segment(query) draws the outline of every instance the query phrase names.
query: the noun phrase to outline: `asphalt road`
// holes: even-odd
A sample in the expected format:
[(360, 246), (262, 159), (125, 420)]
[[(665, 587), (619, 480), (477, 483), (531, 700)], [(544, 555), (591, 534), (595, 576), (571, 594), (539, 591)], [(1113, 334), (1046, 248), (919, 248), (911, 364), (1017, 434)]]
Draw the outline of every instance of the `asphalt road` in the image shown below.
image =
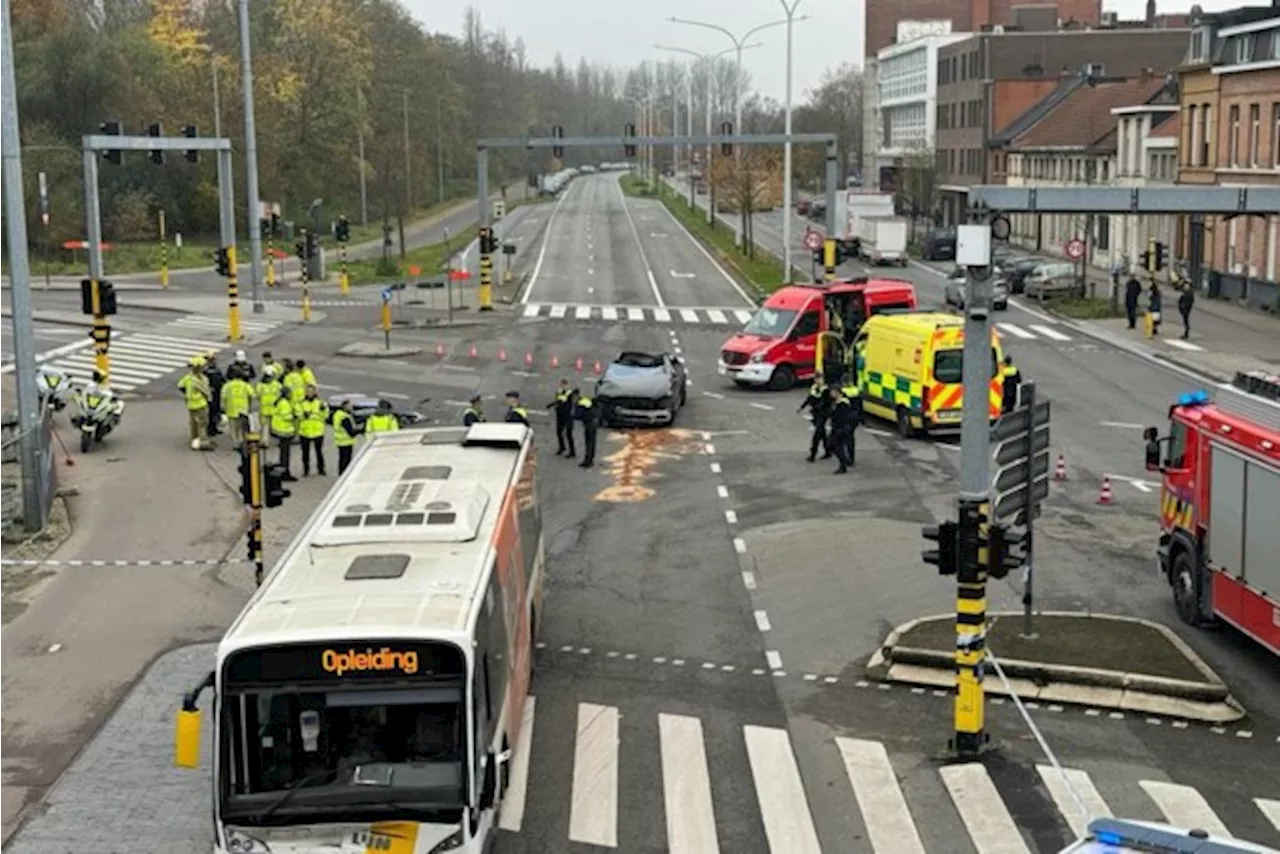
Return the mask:
[[(537, 673), (528, 784), (518, 829), (502, 834), (499, 852), (886, 852), (1055, 852), (1078, 825), (1059, 778), (1048, 778), (1028, 727), (1007, 704), (991, 704), (989, 729), (998, 748), (973, 767), (944, 768), (938, 757), (951, 730), (949, 697), (862, 682), (861, 666), (895, 623), (954, 608), (954, 590), (920, 563), (920, 525), (951, 511), (956, 489), (956, 451), (945, 443), (905, 442), (873, 425), (860, 433), (857, 472), (842, 478), (804, 460), (808, 426), (793, 412), (803, 393), (743, 393), (716, 376), (716, 354), (730, 326), (692, 308), (693, 323), (677, 307), (742, 306), (743, 299), (654, 202), (622, 198), (608, 175), (575, 182), (517, 265), (530, 276), (522, 302), (487, 326), (396, 333), (423, 346), (422, 356), (367, 362), (333, 356), (339, 342), (372, 335), (366, 322), (339, 309), (321, 327), (281, 329), (271, 348), (308, 357), (327, 391), (370, 391), (411, 402), (441, 421), (453, 422), (470, 392), (483, 392), (492, 411), (509, 389), (519, 391), (542, 425), (557, 378), (588, 373), (621, 350), (671, 348), (687, 360), (693, 385), (676, 430), (602, 432), (598, 469), (586, 472), (542, 449), (549, 580)], [(1185, 380), (1116, 352), (1091, 352), (1074, 336), (1019, 339), (1014, 356), (1055, 402), (1054, 444), (1067, 454), (1072, 479), (1056, 489), (1041, 524), (1042, 603), (1172, 618), (1167, 596), (1150, 569), (1155, 496), (1134, 488), (1108, 507), (1094, 506), (1097, 473), (1135, 471), (1136, 434), (1099, 423), (1157, 419)], [(1084, 798), (1122, 815), (1226, 828), (1261, 842), (1280, 845), (1280, 829), (1263, 809), (1280, 810), (1275, 661), (1231, 652), (1229, 636), (1187, 632), (1257, 715), (1247, 731), (1176, 727), (1169, 721), (1048, 706), (1030, 712)], [(125, 832), (139, 850), (207, 851), (208, 788), (201, 777), (168, 771), (171, 708), (153, 708), (184, 690), (208, 660), (208, 648), (163, 657), (11, 847), (16, 854), (60, 851), (59, 838), (106, 850)], [(912, 268), (925, 301), (941, 299), (941, 280)], [(527, 310), (542, 303), (591, 309), (553, 316)], [(600, 313), (618, 306), (644, 308), (642, 322)], [(1048, 320), (1014, 309), (1006, 322), (1048, 326)], [(994, 593), (996, 605), (1016, 601), (1007, 588)], [(1013, 830), (984, 837), (1002, 821)], [(670, 306), (665, 322), (651, 308)]]

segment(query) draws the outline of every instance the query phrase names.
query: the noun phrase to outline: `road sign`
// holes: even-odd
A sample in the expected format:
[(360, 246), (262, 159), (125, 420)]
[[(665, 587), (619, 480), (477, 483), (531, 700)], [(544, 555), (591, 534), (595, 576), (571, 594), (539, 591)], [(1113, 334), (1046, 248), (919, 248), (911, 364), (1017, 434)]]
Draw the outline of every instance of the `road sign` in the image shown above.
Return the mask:
[(1080, 238), (1073, 238), (1065, 244), (1064, 249), (1066, 256), (1069, 260), (1076, 261), (1080, 260), (1085, 255), (1085, 244)]
[[(1020, 514), (1024, 514), (1027, 502), (1026, 491), (1026, 486), (1022, 485), (1010, 492), (997, 497), (993, 504), (993, 517), (999, 521), (1016, 520), (1021, 524), (1026, 524), (1026, 519), (1017, 520)], [(1049, 480), (1047, 475), (1033, 483), (1031, 501), (1036, 507), (1038, 516), (1038, 503), (1048, 497), (1049, 488)]]
[(505, 202), (500, 200), (495, 200), (492, 204), (492, 219), (497, 220), (503, 218), (505, 215)]
[(1031, 459), (1024, 458), (999, 468), (993, 478), (993, 486), (998, 494), (1003, 494), (1019, 488), (1030, 479), (1038, 480), (1047, 475), (1049, 470), (1049, 455), (1046, 451), (1036, 455)]
[(1027, 512), (1029, 504), (1033, 512), (1036, 504), (1048, 495), (1050, 419), (1051, 413), (1049, 400), (1034, 400), (1034, 385), (1028, 382), (1024, 387), (1032, 405), (1025, 405), (1002, 416), (991, 429), (991, 439), (994, 445), (992, 456), (997, 469), (992, 479), (993, 505), (993, 518), (1004, 522)]
[(1027, 433), (1031, 425), (1037, 427), (1048, 424), (1050, 419), (1050, 405), (1048, 400), (1041, 400), (1036, 403), (1033, 416), (1031, 410), (1024, 406), (1001, 416), (991, 428), (990, 437), (992, 442), (998, 443), (1006, 439), (1018, 436)]
[(823, 247), (823, 239), (822, 235), (815, 231), (810, 230), (806, 230), (803, 240), (805, 248), (811, 251), (817, 251)]

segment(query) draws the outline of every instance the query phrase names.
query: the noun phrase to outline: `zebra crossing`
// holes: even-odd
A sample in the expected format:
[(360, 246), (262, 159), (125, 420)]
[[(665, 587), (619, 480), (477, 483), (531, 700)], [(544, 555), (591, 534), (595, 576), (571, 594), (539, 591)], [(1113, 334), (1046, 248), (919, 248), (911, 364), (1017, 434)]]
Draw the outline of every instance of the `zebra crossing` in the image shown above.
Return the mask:
[[(191, 313), (162, 325), (151, 332), (126, 333), (112, 338), (108, 353), (110, 361), (110, 386), (118, 393), (131, 392), (173, 373), (187, 368), (192, 358), (227, 348), (225, 319)], [(37, 361), (63, 371), (75, 382), (88, 382), (96, 368), (95, 355), (91, 348), (92, 342), (87, 341), (74, 350), (57, 349), (45, 359), (37, 357)], [(241, 320), (241, 332), (247, 341), (265, 335), (283, 321)]]
[(716, 326), (741, 326), (748, 322), (755, 313), (752, 309), (736, 307), (671, 307), (649, 306), (612, 306), (589, 304), (570, 304), (530, 303), (525, 305), (522, 314), (523, 318), (548, 318), (554, 320), (625, 322)]
[(1051, 325), (1043, 324), (1031, 324), (1023, 325), (1007, 322), (997, 322), (996, 327), (1008, 337), (1022, 341), (1033, 340), (1045, 340), (1062, 343), (1071, 341), (1072, 337)]
[[(559, 701), (550, 714), (567, 713), (546, 732), (536, 719), (537, 697), (527, 699), (498, 826), (510, 834), (538, 834), (534, 842), (561, 851), (566, 841), (613, 849), (631, 847), (618, 826), (665, 826), (666, 848), (672, 854), (717, 854), (744, 809), (756, 818), (770, 854), (821, 854), (823, 849), (798, 758), (834, 771), (835, 782), (816, 771), (824, 807), (863, 822), (867, 850), (880, 854), (950, 854), (971, 848), (981, 854), (1029, 854), (1045, 850), (1046, 835), (1059, 839), (1054, 852), (1083, 835), (1090, 820), (1114, 816), (1160, 822), (1223, 836), (1235, 835), (1207, 798), (1194, 787), (1170, 781), (1157, 769), (1136, 770), (1120, 780), (1106, 762), (1095, 775), (1079, 767), (1010, 768), (1010, 759), (940, 765), (926, 755), (893, 755), (881, 740), (839, 736), (797, 751), (787, 728), (725, 723), (690, 715), (657, 712), (656, 729), (648, 715), (623, 715), (618, 706), (579, 702), (575, 707)], [(1280, 800), (1222, 792), (1219, 806), (1244, 825), (1235, 832), (1259, 844), (1280, 844)], [(619, 793), (661, 789), (661, 796), (649, 799), (651, 811), (660, 803), (666, 816), (627, 817)], [(654, 780), (620, 780), (621, 761), (629, 756)], [(663, 848), (656, 829), (643, 850)], [(568, 773), (568, 799), (555, 783)]]

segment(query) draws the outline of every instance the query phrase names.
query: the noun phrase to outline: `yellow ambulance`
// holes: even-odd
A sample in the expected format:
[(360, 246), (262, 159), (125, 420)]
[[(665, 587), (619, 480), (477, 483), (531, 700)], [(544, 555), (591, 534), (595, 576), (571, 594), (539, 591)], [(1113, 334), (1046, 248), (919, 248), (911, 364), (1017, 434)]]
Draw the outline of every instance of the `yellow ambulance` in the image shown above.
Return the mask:
[[(948, 313), (922, 312), (903, 312), (869, 317), (854, 342), (857, 373), (865, 412), (895, 423), (900, 434), (907, 437), (936, 430), (958, 429), (961, 421), (964, 320)], [(999, 336), (993, 327), (991, 338), (991, 361), (988, 399), (990, 420), (994, 422), (1001, 415), (1003, 392), (1002, 360), (1003, 354)]]

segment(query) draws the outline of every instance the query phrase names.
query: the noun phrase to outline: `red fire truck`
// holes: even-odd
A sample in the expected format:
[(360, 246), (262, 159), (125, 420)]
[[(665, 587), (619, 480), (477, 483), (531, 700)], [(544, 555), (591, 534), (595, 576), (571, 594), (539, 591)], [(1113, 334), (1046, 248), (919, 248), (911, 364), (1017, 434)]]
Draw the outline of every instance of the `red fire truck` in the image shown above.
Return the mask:
[(1233, 626), (1280, 656), (1280, 499), (1280, 402), (1280, 378), (1238, 373), (1232, 387), (1213, 400), (1203, 391), (1183, 395), (1169, 410), (1170, 433), (1162, 439), (1154, 426), (1145, 431), (1147, 469), (1162, 473), (1159, 553), (1159, 569), (1171, 586), (1176, 608), (1182, 621), (1195, 626), (1218, 619)]

